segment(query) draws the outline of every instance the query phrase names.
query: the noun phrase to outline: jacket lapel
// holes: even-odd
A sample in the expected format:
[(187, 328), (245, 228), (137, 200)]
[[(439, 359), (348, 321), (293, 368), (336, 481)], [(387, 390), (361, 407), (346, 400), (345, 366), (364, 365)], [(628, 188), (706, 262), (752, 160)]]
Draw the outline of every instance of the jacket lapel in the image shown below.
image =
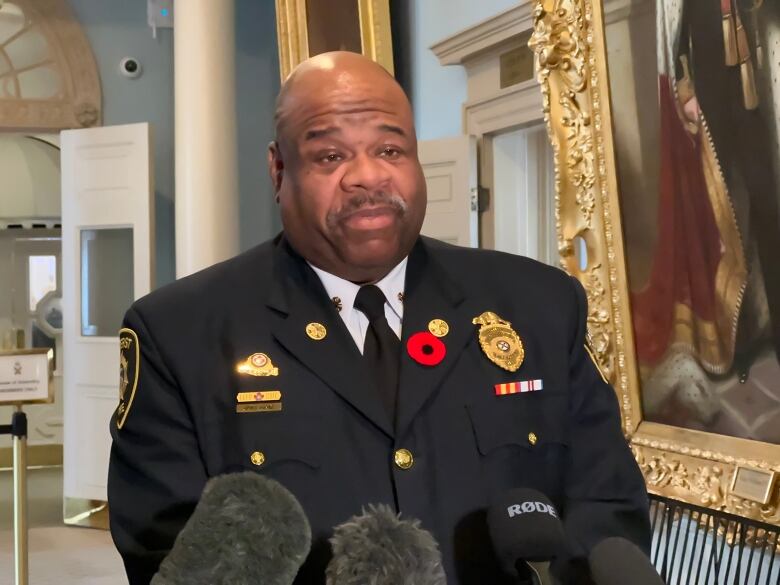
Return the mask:
[[(456, 362), (470, 340), (474, 338), (474, 326), (471, 321), (476, 314), (471, 304), (465, 297), (461, 288), (431, 254), (425, 241), (421, 237), (410, 255), (407, 271), (405, 288), (398, 412), (396, 431), (398, 437), (402, 437), (417, 414), (438, 389)], [(407, 342), (410, 336), (421, 331), (427, 332), (429, 322), (436, 318), (445, 320), (449, 327), (449, 333), (441, 339), (446, 348), (446, 356), (437, 366), (425, 366), (415, 361), (407, 350)]]
[[(361, 355), (341, 318), (329, 298), (319, 278), (303, 259), (293, 251), (282, 235), (276, 246), (274, 259), (273, 280), (266, 303), (269, 308), (271, 332), (275, 339), (311, 371), (389, 436), (393, 436), (392, 425), (374, 387)], [(322, 340), (314, 340), (305, 333), (307, 325), (313, 322), (323, 324), (328, 333)]]

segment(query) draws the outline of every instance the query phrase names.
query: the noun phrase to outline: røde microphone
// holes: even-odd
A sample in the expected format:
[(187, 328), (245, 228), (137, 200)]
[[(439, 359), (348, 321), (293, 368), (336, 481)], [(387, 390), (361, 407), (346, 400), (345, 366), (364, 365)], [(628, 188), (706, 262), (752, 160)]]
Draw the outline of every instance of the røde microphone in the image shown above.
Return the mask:
[(551, 585), (552, 581), (549, 572), (549, 563), (564, 547), (565, 539), (562, 525), (554, 506), (546, 496), (536, 490), (524, 488), (510, 490), (494, 501), (487, 513), (488, 527), (495, 551), (503, 566), (505, 571), (511, 574), (526, 573), (525, 565), (531, 570), (535, 583), (542, 585)]
[(309, 551), (311, 542), (311, 529), (299, 502), (288, 490), (273, 480), (253, 472), (244, 472), (215, 477), (208, 482), (192, 515), (178, 536), (170, 552), (151, 581), (152, 585), (291, 585)]
[(446, 585), (446, 579), (438, 546), (432, 535), (421, 527), (419, 520), (403, 519), (386, 505), (369, 505), (360, 515), (355, 516), (334, 529), (334, 534), (330, 540), (334, 555), (326, 570), (326, 585)]
[(635, 585), (663, 585), (663, 581), (643, 552), (631, 542), (621, 537), (610, 537), (600, 542), (593, 548), (588, 557), (591, 574), (597, 585), (624, 585), (628, 583)]

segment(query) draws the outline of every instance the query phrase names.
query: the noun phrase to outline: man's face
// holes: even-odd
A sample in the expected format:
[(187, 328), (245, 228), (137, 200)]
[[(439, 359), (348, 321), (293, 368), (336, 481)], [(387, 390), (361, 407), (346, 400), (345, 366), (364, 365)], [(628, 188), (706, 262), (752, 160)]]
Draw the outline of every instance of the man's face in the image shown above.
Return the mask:
[(370, 282), (382, 277), (409, 253), (420, 231), (426, 206), (425, 182), (417, 156), (417, 146), (410, 109), (403, 93), (387, 75), (376, 73), (362, 80), (349, 75), (334, 76), (320, 75), (321, 83), (312, 84), (311, 91), (297, 86), (289, 104), (279, 144), (271, 146), (269, 158), (270, 168), (277, 192), (285, 232), (294, 247), (310, 262), (327, 271), (356, 282)]

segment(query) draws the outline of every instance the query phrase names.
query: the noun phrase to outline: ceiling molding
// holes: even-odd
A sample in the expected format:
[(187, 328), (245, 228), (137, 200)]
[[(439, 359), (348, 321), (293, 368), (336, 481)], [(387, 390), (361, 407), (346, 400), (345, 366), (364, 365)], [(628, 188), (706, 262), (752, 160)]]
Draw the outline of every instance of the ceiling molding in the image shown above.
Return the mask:
[(466, 102), (463, 106), (465, 133), (479, 137), (484, 135), (530, 124), (543, 122), (542, 95), (536, 80), (530, 80), (504, 89), (487, 98)]
[[(533, 6), (537, 0), (520, 0), (520, 4), (463, 30), (434, 44), (430, 48), (443, 66), (450, 65), (463, 65), (465, 61), (491, 48), (517, 36), (530, 33), (533, 28)], [(653, 7), (651, 0), (604, 0), (604, 16), (607, 24), (621, 20), (640, 11), (645, 12)]]
[(440, 41), (430, 47), (442, 66), (461, 64), (480, 53), (504, 42), (514, 37), (530, 33), (533, 27), (533, 0), (521, 0), (520, 5), (500, 13), (495, 16), (474, 25)]

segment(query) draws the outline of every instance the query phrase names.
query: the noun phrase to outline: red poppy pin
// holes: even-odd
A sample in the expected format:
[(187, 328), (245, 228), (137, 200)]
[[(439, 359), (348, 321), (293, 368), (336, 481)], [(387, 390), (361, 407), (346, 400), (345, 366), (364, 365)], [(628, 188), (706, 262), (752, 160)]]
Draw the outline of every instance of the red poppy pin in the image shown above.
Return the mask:
[(422, 331), (411, 335), (407, 341), (407, 351), (412, 359), (421, 364), (427, 366), (433, 366), (437, 365), (443, 360), (446, 355), (446, 346), (438, 337), (427, 331)]

